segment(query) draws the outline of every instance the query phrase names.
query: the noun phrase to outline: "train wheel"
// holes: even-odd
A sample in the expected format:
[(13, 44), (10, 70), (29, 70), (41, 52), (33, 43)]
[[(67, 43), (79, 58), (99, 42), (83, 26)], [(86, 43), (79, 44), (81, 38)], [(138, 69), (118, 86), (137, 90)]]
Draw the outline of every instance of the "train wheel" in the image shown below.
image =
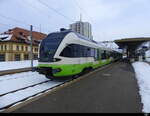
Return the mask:
[(72, 76), (73, 79), (75, 79), (79, 78), (80, 75), (76, 75)]
[(54, 80), (54, 77), (50, 76), (51, 75), (46, 75), (46, 78), (52, 80)]
[(87, 68), (83, 70), (81, 74), (81, 76), (82, 76), (88, 73), (88, 69)]
[(92, 71), (94, 69), (90, 68), (87, 68), (83, 70), (82, 75), (84, 75)]

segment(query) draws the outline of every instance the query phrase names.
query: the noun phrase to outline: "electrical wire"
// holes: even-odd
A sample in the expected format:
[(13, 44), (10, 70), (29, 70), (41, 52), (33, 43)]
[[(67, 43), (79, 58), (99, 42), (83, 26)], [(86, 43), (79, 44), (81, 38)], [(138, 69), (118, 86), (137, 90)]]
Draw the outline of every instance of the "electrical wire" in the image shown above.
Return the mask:
[[(6, 16), (2, 14), (0, 14), (0, 17), (10, 20), (19, 24), (21, 24), (25, 26), (31, 26), (31, 24), (29, 24), (23, 21), (10, 17)], [(33, 26), (34, 28), (38, 28), (39, 30), (39, 27), (34, 25)]]
[(71, 19), (63, 14), (59, 12), (55, 9), (51, 7), (44, 2), (40, 0), (38, 0), (40, 3), (52, 11), (63, 17), (69, 21), (72, 22), (75, 21)]

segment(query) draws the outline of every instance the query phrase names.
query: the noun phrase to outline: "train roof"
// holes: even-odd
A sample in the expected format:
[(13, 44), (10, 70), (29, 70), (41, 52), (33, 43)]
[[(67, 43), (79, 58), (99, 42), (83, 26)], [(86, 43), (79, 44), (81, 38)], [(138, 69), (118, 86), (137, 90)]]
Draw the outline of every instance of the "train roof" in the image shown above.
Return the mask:
[(51, 33), (47, 36), (52, 36), (50, 37), (55, 36), (56, 38), (59, 37), (64, 38), (66, 35), (72, 32), (76, 34), (80, 39), (85, 40), (89, 42), (91, 42), (97, 44), (99, 44), (97, 42), (86, 37), (74, 31), (70, 30), (63, 30), (63, 31)]
[(64, 38), (68, 33), (69, 35), (70, 31), (63, 31), (61, 32), (56, 32), (50, 33), (47, 37), (47, 38), (51, 37), (58, 38)]
[[(49, 35), (47, 36), (47, 38), (46, 38), (48, 40), (51, 36), (52, 38), (65, 38), (65, 36), (67, 36), (69, 33), (71, 33), (71, 32), (77, 35), (80, 39), (85, 40), (85, 41), (90, 42), (96, 44), (100, 48), (104, 50), (107, 50), (107, 51), (116, 51), (109, 48), (104, 47), (98, 44), (99, 43), (86, 37), (74, 31), (71, 30), (63, 30), (64, 31), (54, 32), (49, 34)], [(117, 52), (117, 51), (116, 52)]]
[(93, 43), (98, 44), (97, 42), (86, 37), (76, 32), (74, 32), (79, 38)]

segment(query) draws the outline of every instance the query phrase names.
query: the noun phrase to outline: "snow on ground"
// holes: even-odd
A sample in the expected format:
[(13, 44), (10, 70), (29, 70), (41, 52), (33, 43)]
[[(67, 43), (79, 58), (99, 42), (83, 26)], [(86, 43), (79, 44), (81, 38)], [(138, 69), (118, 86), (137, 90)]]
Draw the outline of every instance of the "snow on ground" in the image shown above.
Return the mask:
[[(48, 79), (43, 75), (41, 75), (36, 72), (23, 72), (25, 73), (20, 73), (11, 75), (3, 76), (0, 77), (0, 95), (5, 94), (8, 92), (10, 92), (23, 88), (34, 85), (34, 84), (38, 84), (42, 82), (48, 81)], [(37, 86), (32, 87), (19, 91), (5, 95), (1, 97), (0, 98), (0, 109), (7, 106), (12, 104), (15, 103), (19, 102), (19, 101), (37, 94), (46, 90), (54, 87), (59, 85), (63, 83), (63, 81), (52, 81), (39, 85), (35, 85)]]
[(3, 41), (7, 41), (11, 39), (12, 37), (12, 35), (6, 34), (0, 34), (0, 40)]
[(149, 62), (150, 62), (150, 50), (146, 52), (146, 61)]
[(51, 81), (53, 82), (48, 82), (41, 85), (36, 85), (38, 86), (28, 88), (24, 90), (23, 90), (13, 93), (0, 97), (0, 109), (4, 107), (8, 106), (14, 103), (16, 103), (20, 101), (25, 99), (26, 98), (31, 97), (41, 92), (45, 92), (44, 91), (59, 85), (63, 83), (64, 82), (57, 82)]
[(132, 64), (136, 73), (136, 79), (137, 77), (140, 92), (138, 93), (140, 93), (143, 105), (143, 112), (146, 113), (150, 113), (150, 65), (148, 63), (142, 62), (136, 62)]
[[(9, 70), (22, 68), (26, 68), (31, 67), (31, 61), (27, 60), (25, 61), (16, 61), (4, 62), (0, 62), (0, 71)], [(33, 66), (37, 66), (38, 65), (38, 61), (36, 59), (33, 64), (35, 65)]]
[(44, 75), (41, 75), (36, 72), (23, 72), (25, 73), (20, 73), (11, 75), (3, 76), (0, 77), (0, 95), (5, 94), (9, 92), (14, 91), (18, 89), (20, 89), (30, 86), (43, 82), (48, 81), (48, 79), (46, 79)]

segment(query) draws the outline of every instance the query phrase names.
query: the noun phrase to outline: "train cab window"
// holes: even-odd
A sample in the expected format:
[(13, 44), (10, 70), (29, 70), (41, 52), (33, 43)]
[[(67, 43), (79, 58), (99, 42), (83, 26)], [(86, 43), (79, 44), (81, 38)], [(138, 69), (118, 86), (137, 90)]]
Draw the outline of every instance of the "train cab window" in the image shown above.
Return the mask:
[(59, 47), (59, 46), (65, 37), (69, 32), (63, 32), (59, 33), (55, 32), (57, 33), (53, 33), (49, 34), (44, 40), (43, 39), (40, 45), (40, 48), (39, 53), (40, 51), (39, 58), (39, 62), (53, 62), (54, 55), (56, 54), (57, 50)]

